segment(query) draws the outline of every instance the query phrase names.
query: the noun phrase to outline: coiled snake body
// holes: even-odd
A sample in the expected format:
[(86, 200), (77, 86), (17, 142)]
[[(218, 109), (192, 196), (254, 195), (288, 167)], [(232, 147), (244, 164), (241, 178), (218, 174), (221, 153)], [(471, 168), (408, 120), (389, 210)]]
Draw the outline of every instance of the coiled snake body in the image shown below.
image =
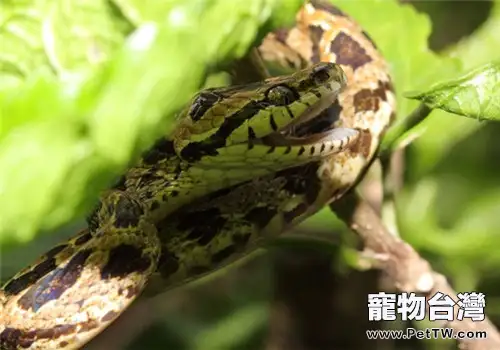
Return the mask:
[(367, 34), (350, 18), (330, 4), (313, 1), (304, 5), (297, 15), (295, 27), (269, 33), (258, 49), (265, 63), (284, 69), (294, 69), (296, 73), (244, 86), (205, 90), (198, 94), (184, 113), (175, 134), (160, 140), (123, 177), (113, 188), (104, 194), (88, 221), (88, 227), (72, 239), (58, 245), (7, 282), (0, 293), (0, 349), (72, 349), (81, 347), (113, 321), (144, 289), (147, 281), (153, 280), (168, 288), (205, 274), (246, 254), (267, 239), (300, 222), (343, 194), (355, 183), (376, 152), (381, 136), (390, 123), (395, 109), (395, 100), (386, 64)]

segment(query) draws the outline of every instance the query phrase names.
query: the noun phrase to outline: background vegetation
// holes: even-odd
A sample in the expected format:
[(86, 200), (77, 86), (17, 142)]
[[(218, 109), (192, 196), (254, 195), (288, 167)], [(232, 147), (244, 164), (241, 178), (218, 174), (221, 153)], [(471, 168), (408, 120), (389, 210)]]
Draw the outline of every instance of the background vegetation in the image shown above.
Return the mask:
[[(205, 76), (244, 53), (265, 31), (291, 20), (301, 1), (258, 0), (247, 3), (221, 0), (148, 2), (95, 0), (83, 2), (9, 0), (0, 3), (0, 106), (0, 212), (1, 276), (3, 280), (82, 224), (81, 218), (99, 194), (152, 140), (174, 127), (173, 114), (205, 81)], [(500, 254), (496, 254), (500, 221), (500, 149), (497, 141), (500, 125), (436, 111), (408, 133), (403, 133), (406, 117), (419, 103), (403, 97), (403, 92), (428, 89), (432, 84), (461, 76), (470, 69), (500, 59), (500, 3), (483, 1), (414, 2), (403, 5), (394, 0), (343, 1), (334, 2), (364, 25), (390, 63), (398, 94), (398, 122), (388, 134), (384, 146), (392, 151), (419, 134), (401, 156), (403, 185), (392, 206), (382, 206), (385, 221), (430, 262), (434, 269), (446, 275), (456, 291), (480, 291), (487, 295), (487, 315), (500, 326)], [(305, 244), (292, 246), (283, 240), (236, 268), (224, 270), (213, 278), (135, 305), (122, 319), (87, 348), (92, 349), (106, 348), (153, 349), (258, 349), (263, 348), (314, 349), (323, 344), (342, 349), (456, 349), (455, 343), (442, 341), (380, 342), (367, 341), (364, 330), (370, 328), (432, 327), (428, 324), (371, 324), (367, 322), (366, 294), (385, 288), (377, 272), (354, 269), (356, 240), (327, 209), (296, 228), (297, 232), (326, 237), (339, 243), (337, 248), (314, 249)], [(381, 189), (373, 186), (369, 176), (363, 185), (367, 196), (376, 198)], [(208, 84), (218, 84), (220, 75), (210, 75)]]

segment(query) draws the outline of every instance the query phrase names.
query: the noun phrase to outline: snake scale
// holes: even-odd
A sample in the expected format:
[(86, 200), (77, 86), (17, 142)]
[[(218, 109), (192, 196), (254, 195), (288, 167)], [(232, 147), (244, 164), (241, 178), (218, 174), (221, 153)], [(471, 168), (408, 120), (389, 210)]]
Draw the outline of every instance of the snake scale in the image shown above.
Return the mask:
[(376, 153), (381, 137), (394, 117), (395, 99), (387, 65), (371, 39), (351, 18), (329, 3), (312, 1), (303, 5), (297, 15), (294, 27), (269, 32), (257, 49), (265, 63), (293, 73), (246, 85), (204, 90), (197, 94), (180, 117), (175, 133), (160, 140), (109, 190), (104, 193), (88, 220), (88, 226), (73, 238), (54, 247), (31, 265), (10, 279), (0, 291), (0, 349), (73, 349), (82, 347), (121, 314), (147, 286), (155, 285), (166, 289), (196, 278), (245, 255), (270, 238), (297, 224), (346, 192), (358, 179)]

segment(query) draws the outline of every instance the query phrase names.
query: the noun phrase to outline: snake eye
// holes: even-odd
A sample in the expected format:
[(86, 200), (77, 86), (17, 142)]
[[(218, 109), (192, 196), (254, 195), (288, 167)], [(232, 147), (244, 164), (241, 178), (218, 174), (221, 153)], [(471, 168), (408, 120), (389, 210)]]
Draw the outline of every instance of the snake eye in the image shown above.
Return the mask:
[(330, 66), (329, 64), (323, 63), (324, 64), (319, 64), (313, 68), (312, 73), (313, 79), (318, 83), (323, 83), (329, 80), (330, 79), (330, 75), (329, 71), (331, 67)]
[(274, 105), (281, 106), (287, 105), (295, 101), (300, 98), (299, 94), (295, 90), (284, 85), (279, 85), (269, 88), (265, 94), (266, 98), (270, 103)]
[(211, 107), (220, 100), (221, 97), (217, 94), (209, 90), (207, 90), (199, 93), (194, 99), (192, 103), (189, 111), (189, 115), (193, 121), (199, 121), (202, 117), (207, 111)]

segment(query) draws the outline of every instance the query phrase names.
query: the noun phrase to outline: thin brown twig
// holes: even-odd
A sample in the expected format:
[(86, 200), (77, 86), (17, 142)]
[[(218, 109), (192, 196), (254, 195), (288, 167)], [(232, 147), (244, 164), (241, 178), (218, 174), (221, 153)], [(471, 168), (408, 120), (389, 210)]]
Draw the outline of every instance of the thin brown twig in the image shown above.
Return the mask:
[[(448, 283), (445, 277), (433, 271), (429, 263), (421, 257), (410, 245), (399, 238), (391, 235), (382, 222), (380, 218), (369, 204), (353, 191), (329, 206), (344, 223), (361, 238), (365, 245), (365, 250), (376, 259), (377, 267), (383, 272), (394, 287), (403, 292), (415, 292), (422, 293), (429, 297), (439, 292), (449, 295), (456, 301), (456, 293)], [(475, 322), (469, 319), (458, 321), (455, 317), (453, 321), (437, 321), (436, 325), (440, 327), (448, 327), (458, 331), (486, 331), (487, 339), (459, 339), (459, 348), (470, 350), (500, 350), (500, 335), (495, 327), (487, 318), (480, 322)], [(455, 308), (455, 316), (458, 312), (458, 307)]]

